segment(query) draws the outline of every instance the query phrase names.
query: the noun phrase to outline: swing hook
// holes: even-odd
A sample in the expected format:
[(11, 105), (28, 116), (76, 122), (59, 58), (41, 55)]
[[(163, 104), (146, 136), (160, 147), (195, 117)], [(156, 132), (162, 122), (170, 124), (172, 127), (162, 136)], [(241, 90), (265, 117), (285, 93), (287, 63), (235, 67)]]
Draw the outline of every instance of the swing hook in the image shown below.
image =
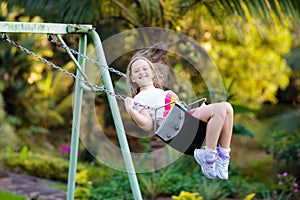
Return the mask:
[(6, 42), (10, 41), (9, 40), (9, 38), (7, 34), (5, 33), (3, 33), (2, 36), (2, 40)]
[(48, 41), (51, 41), (49, 42), (54, 41), (53, 34), (48, 34), (48, 38), (47, 36)]
[(56, 44), (58, 47), (63, 48), (64, 48), (62, 44), (58, 42), (57, 43), (57, 39), (56, 41), (53, 35), (54, 34), (48, 34), (48, 41), (50, 41), (52, 43)]
[(11, 40), (10, 40), (9, 36), (5, 33), (3, 33), (2, 40), (6, 42), (10, 43), (14, 46), (18, 48), (20, 48), (20, 45), (18, 43)]

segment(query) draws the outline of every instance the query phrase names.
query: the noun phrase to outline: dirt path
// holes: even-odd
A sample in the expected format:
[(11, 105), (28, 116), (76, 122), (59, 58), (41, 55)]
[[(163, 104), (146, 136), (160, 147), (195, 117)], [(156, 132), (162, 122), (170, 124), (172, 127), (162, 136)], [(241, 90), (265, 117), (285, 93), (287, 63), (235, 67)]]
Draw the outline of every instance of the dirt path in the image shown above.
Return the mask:
[(55, 185), (53, 184), (58, 185), (66, 186), (65, 184), (38, 178), (35, 177), (22, 175), (13, 173), (0, 171), (0, 190), (10, 191), (11, 192), (17, 194), (23, 195), (28, 200), (33, 200), (37, 199), (42, 200), (65, 200), (66, 198), (66, 192), (56, 188), (52, 186)]

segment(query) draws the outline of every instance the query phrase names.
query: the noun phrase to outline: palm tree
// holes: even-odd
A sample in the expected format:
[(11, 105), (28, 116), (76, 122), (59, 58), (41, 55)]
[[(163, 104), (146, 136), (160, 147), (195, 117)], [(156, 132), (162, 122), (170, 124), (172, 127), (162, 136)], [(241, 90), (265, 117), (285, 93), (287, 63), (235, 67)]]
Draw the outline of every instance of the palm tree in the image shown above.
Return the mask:
[(126, 26), (133, 26), (138, 27), (150, 25), (170, 25), (175, 21), (183, 17), (186, 12), (198, 6), (204, 6), (208, 11), (211, 16), (221, 22), (227, 17), (232, 16), (239, 16), (246, 19), (246, 13), (265, 22), (271, 22), (270, 13), (274, 13), (284, 24), (287, 18), (293, 22), (299, 22), (300, 10), (300, 2), (297, 0), (243, 0), (237, 1), (233, 0), (229, 1), (219, 0), (171, 0), (167, 1), (151, 0), (97, 0), (83, 1), (79, 2), (66, 0), (60, 1), (34, 0), (7, 0), (9, 9), (18, 6), (25, 9), (24, 12), (29, 16), (37, 15), (41, 16), (45, 21), (71, 23), (93, 23), (99, 20), (106, 20), (105, 18), (119, 19), (123, 19), (126, 23), (123, 24)]
[[(17, 6), (24, 8), (24, 14), (31, 16), (39, 15), (47, 22), (78, 23), (93, 23), (97, 29), (102, 30), (100, 34), (105, 37), (118, 32), (124, 29), (149, 26), (162, 27), (166, 27), (172, 29), (176, 29), (178, 21), (190, 19), (195, 21), (194, 24), (197, 24), (203, 9), (212, 18), (221, 24), (229, 17), (235, 17), (247, 21), (249, 15), (257, 20), (266, 24), (272, 25), (273, 19), (282, 23), (282, 24), (291, 28), (300, 21), (300, 2), (297, 0), (230, 0), (226, 1), (218, 0), (170, 0), (166, 1), (152, 0), (101, 0), (79, 1), (81, 2), (66, 0), (59, 1), (37, 0), (10, 0), (6, 2), (10, 10)], [(192, 19), (187, 13), (193, 13), (193, 16), (199, 16), (199, 18)]]

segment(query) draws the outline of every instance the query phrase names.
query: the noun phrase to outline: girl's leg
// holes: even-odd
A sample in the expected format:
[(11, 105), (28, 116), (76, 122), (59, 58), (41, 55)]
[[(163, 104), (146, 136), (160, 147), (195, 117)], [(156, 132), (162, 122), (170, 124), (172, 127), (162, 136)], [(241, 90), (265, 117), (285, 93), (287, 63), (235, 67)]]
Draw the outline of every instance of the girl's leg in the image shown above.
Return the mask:
[(233, 109), (230, 103), (226, 102), (223, 102), (224, 105), (226, 110), (226, 114), (225, 121), (222, 128), (219, 140), (220, 145), (222, 148), (229, 149), (230, 147), (231, 140), (232, 136), (233, 126)]
[(229, 174), (228, 171), (229, 164), (230, 160), (230, 155), (229, 155), (231, 150), (230, 148), (230, 144), (232, 135), (233, 123), (233, 109), (230, 103), (225, 102), (223, 103), (226, 109), (226, 115), (224, 124), (220, 135), (219, 142), (220, 146), (218, 147), (217, 148), (218, 155), (216, 165), (216, 172), (217, 176), (221, 179), (228, 179)]
[(218, 154), (216, 148), (223, 126), (225, 119), (226, 112), (225, 107), (222, 103), (214, 103), (216, 104), (204, 105), (204, 104), (200, 107), (195, 109), (195, 111), (191, 114), (195, 117), (207, 123), (206, 132), (206, 146), (202, 149), (195, 149), (194, 153), (194, 157), (196, 161), (200, 164), (202, 171), (207, 177), (213, 179), (217, 177), (216, 168), (216, 163), (218, 158)]
[[(226, 117), (226, 108), (224, 103), (215, 103), (207, 105), (203, 104), (203, 105), (195, 109), (195, 111), (191, 114), (195, 117), (207, 123), (206, 136), (206, 145), (209, 149), (214, 150), (216, 150), (217, 144), (220, 136), (222, 132), (225, 128), (222, 127), (225, 125)], [(223, 140), (226, 141), (227, 137), (223, 137)], [(227, 121), (230, 122), (230, 120)], [(227, 133), (226, 130), (225, 133)]]
[[(198, 149), (195, 150), (194, 155), (195, 159), (201, 166), (202, 171), (206, 176), (210, 178), (214, 178), (217, 176), (222, 179), (228, 179), (228, 169), (230, 157), (229, 155), (230, 151), (230, 144), (232, 135), (233, 121), (233, 110), (231, 104), (225, 102), (207, 105), (203, 105), (195, 110), (192, 114), (195, 117), (207, 123), (206, 138), (206, 146), (209, 148), (204, 147), (204, 150)], [(221, 146), (217, 148), (217, 153), (216, 152), (216, 147), (219, 140)], [(218, 157), (213, 156), (217, 154)]]

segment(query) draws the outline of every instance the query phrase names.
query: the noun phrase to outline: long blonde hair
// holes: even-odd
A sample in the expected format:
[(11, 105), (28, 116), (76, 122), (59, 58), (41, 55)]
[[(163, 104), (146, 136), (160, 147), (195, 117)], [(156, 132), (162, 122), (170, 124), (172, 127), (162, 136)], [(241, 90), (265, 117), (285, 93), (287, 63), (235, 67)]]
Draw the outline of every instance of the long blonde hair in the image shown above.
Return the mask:
[(143, 60), (147, 62), (151, 69), (152, 69), (153, 75), (152, 82), (153, 80), (154, 87), (163, 89), (161, 82), (158, 77), (156, 64), (151, 62), (150, 60), (145, 57), (138, 54), (135, 54), (131, 59), (127, 68), (127, 77), (128, 75), (127, 82), (128, 87), (129, 85), (130, 91), (130, 96), (133, 97), (139, 93), (140, 92), (140, 88), (139, 87), (136, 83), (131, 80), (131, 71), (133, 63), (139, 60)]

